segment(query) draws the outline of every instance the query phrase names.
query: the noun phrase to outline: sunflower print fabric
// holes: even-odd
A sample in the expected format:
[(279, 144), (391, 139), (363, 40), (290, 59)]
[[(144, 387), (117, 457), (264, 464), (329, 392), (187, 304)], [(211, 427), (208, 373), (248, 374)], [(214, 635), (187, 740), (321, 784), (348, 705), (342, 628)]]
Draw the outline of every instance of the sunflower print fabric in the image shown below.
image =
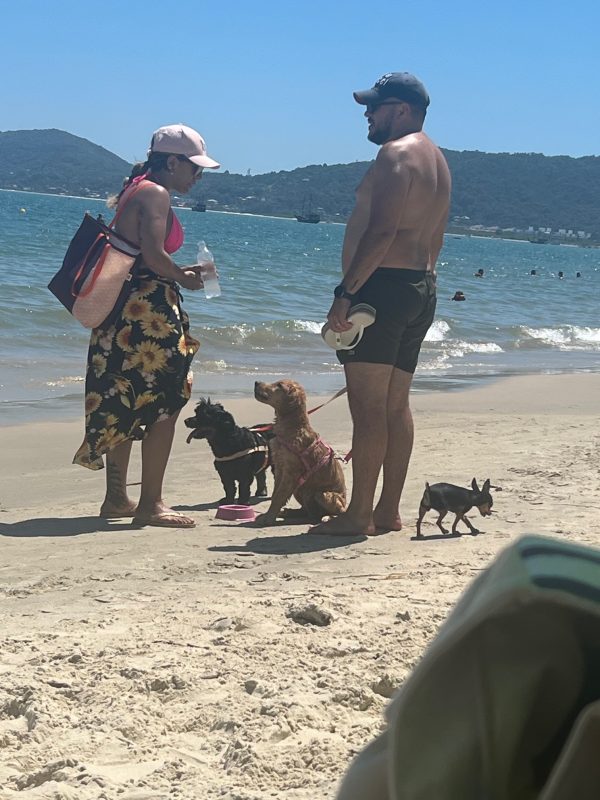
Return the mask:
[(134, 286), (119, 318), (107, 329), (97, 328), (92, 331), (88, 354), (85, 398), (86, 432), (84, 441), (72, 462), (96, 471), (104, 466), (102, 455), (129, 439), (142, 439), (147, 429), (154, 423), (168, 418), (186, 405), (191, 393), (191, 363), (200, 343), (189, 334), (189, 318), (181, 306), (179, 291), (174, 283), (160, 278), (154, 274), (143, 273), (134, 278)]

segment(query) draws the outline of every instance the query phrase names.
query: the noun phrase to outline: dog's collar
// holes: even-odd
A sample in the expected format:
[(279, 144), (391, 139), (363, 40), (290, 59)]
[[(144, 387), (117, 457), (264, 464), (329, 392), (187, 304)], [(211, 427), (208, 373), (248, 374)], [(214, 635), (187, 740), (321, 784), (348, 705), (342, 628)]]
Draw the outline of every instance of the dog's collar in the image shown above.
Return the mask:
[(268, 452), (268, 445), (261, 445), (246, 449), (230, 455), (218, 457), (214, 457), (214, 462), (222, 462), (235, 460), (256, 452)]

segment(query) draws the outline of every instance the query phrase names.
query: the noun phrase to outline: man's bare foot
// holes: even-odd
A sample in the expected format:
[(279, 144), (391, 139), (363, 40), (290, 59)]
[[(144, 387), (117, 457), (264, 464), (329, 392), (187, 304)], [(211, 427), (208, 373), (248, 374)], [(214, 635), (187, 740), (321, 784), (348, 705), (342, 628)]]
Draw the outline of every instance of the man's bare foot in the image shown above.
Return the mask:
[(377, 531), (373, 522), (362, 522), (353, 518), (346, 512), (325, 522), (321, 523), (310, 528), (307, 533), (317, 535), (348, 536), (360, 536), (364, 535), (369, 536), (376, 535)]
[(99, 517), (105, 519), (114, 519), (126, 517), (133, 517), (136, 511), (137, 505), (135, 502), (127, 499), (121, 503), (112, 502), (108, 500), (105, 500), (102, 505), (99, 513)]
[(378, 515), (376, 511), (374, 513), (374, 524), (378, 531), (398, 531), (402, 530), (402, 522), (400, 516), (396, 514), (396, 517), (387, 517), (382, 514)]
[(168, 507), (160, 503), (149, 509), (143, 508), (138, 506), (131, 524), (138, 527), (145, 526), (149, 526), (173, 528), (192, 528), (196, 526), (196, 521), (192, 518), (184, 515)]

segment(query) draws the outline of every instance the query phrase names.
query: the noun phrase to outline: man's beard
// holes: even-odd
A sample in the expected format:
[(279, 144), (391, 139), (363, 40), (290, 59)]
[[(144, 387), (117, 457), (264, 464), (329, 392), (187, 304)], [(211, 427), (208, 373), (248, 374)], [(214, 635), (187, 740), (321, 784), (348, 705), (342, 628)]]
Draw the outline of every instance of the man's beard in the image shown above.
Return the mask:
[(389, 135), (389, 130), (381, 128), (377, 129), (374, 129), (368, 133), (368, 140), (378, 145), (381, 145), (388, 141)]

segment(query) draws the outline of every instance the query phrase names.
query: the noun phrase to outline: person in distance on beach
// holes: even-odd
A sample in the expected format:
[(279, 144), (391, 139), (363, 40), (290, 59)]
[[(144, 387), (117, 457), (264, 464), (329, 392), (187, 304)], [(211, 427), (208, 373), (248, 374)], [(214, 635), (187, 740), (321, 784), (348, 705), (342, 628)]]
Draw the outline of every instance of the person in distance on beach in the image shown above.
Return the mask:
[(479, 268), (475, 274), (474, 272), (474, 277), (483, 278), (484, 276), (484, 270), (483, 268)]
[[(183, 230), (170, 205), (170, 193), (185, 194), (199, 181), (203, 168), (218, 168), (219, 164), (207, 155), (204, 140), (196, 131), (182, 124), (161, 127), (154, 133), (146, 161), (135, 166), (114, 203), (122, 211), (115, 228), (127, 239), (141, 247), (141, 262), (138, 272), (132, 277), (130, 295), (116, 321), (106, 329), (93, 329), (90, 341), (86, 379), (86, 431), (84, 441), (75, 456), (74, 463), (96, 470), (102, 469), (106, 458), (106, 496), (99, 512), (102, 518), (134, 517), (134, 524), (170, 527), (194, 527), (194, 520), (169, 508), (162, 499), (163, 480), (172, 444), (176, 419), (191, 394), (191, 361), (200, 344), (189, 332), (189, 319), (181, 304), (180, 287), (190, 290), (202, 289), (203, 283), (196, 267), (178, 267), (170, 257), (183, 243)], [(127, 473), (133, 439), (142, 439), (142, 473), (140, 498), (137, 504), (127, 495)]]
[[(338, 333), (352, 328), (347, 317), (352, 305), (365, 302), (376, 309), (376, 319), (353, 349), (338, 351), (338, 358), (344, 366), (353, 425), (352, 453), (353, 487), (351, 500), (345, 513), (310, 530), (315, 533), (349, 535), (401, 529), (399, 506), (413, 444), (413, 424), (409, 401), (409, 391), (423, 340), (433, 320), (436, 305), (435, 268), (448, 216), (451, 183), (450, 172), (441, 151), (422, 130), (430, 97), (422, 83), (410, 73), (387, 73), (370, 90), (354, 92), (355, 101), (366, 107), (369, 140), (380, 147), (376, 158), (357, 189), (355, 207), (347, 223), (342, 254), (343, 281), (334, 289), (334, 300), (328, 315), (329, 326)], [(376, 483), (383, 466), (383, 488), (374, 509)]]

